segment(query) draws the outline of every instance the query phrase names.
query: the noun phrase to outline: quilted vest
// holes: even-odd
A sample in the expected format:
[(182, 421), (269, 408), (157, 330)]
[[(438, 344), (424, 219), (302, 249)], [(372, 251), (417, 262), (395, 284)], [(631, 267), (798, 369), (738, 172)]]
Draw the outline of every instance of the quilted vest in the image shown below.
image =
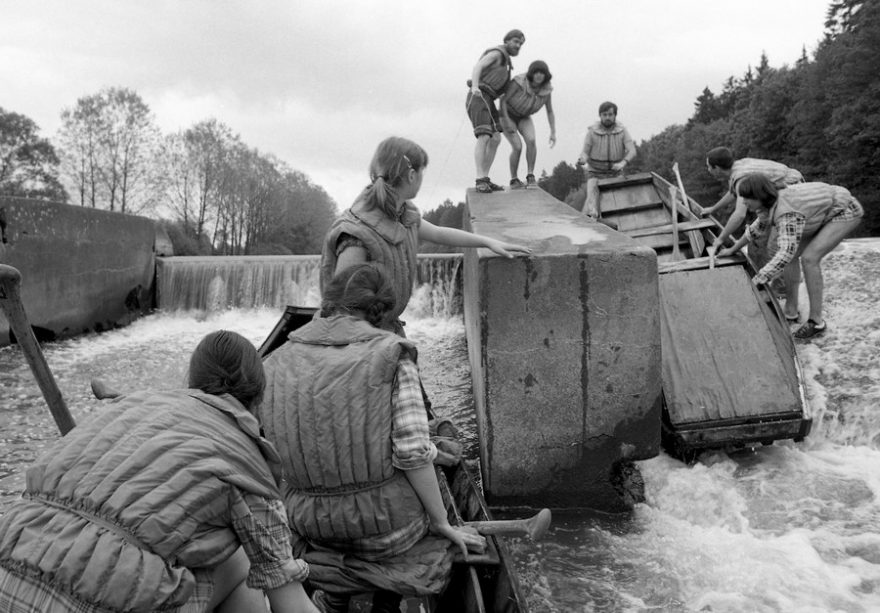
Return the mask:
[(765, 176), (779, 189), (783, 189), (788, 186), (803, 182), (804, 178), (800, 172), (785, 165), (775, 161), (752, 158), (743, 158), (733, 162), (729, 179), (729, 189), (731, 194), (736, 195), (736, 184), (744, 177), (749, 174), (760, 174)]
[(284, 480), (283, 493), (292, 529), (313, 543), (337, 549), (358, 551), (369, 546), (371, 540), (400, 535), (394, 542), (399, 546), (383, 552), (390, 556), (408, 549), (427, 532), (428, 519), (417, 496), (402, 471), (392, 466), (391, 403), (393, 384), (400, 357), (406, 353), (415, 358), (416, 349), (408, 340), (349, 315), (337, 315), (314, 320), (291, 334), (288, 342), (266, 359), (267, 389), (260, 411), (267, 438), (275, 443), (283, 462)]
[(58, 441), (27, 471), (26, 490), (20, 500), (0, 518), (0, 565), (16, 573), (38, 579), (105, 610), (134, 611), (174, 610), (188, 600), (196, 583), (190, 568), (216, 565), (240, 545), (232, 527), (223, 523), (229, 515), (228, 492), (231, 487), (268, 498), (281, 499), (268, 459), (280, 476), (279, 458), (269, 443), (260, 437), (257, 419), (233, 398), (212, 396), (193, 390), (133, 393), (110, 404), (95, 419), (80, 425)]
[(410, 299), (417, 274), (418, 231), (421, 218), (417, 208), (410, 202), (405, 203), (400, 221), (390, 219), (379, 209), (367, 209), (360, 197), (351, 208), (343, 213), (331, 226), (325, 238), (322, 254), (320, 283), (322, 288), (329, 284), (337, 267), (336, 245), (341, 234), (351, 235), (361, 240), (368, 252), (370, 260), (382, 265), (388, 273), (394, 287), (396, 303), (390, 314), (390, 320), (396, 320), (405, 309)]
[(588, 128), (588, 137), (590, 141), (589, 159), (588, 163), (589, 167), (595, 170), (605, 171), (610, 170), (613, 164), (623, 160), (626, 154), (624, 131), (625, 127), (619, 121), (610, 129), (606, 129), (601, 122), (597, 122)]

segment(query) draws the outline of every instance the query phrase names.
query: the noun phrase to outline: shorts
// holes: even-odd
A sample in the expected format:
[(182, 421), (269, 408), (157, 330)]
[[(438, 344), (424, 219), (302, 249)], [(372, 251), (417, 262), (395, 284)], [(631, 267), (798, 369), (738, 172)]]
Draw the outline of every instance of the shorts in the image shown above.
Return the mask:
[(838, 213), (827, 222), (831, 223), (851, 221), (857, 219), (864, 217), (864, 211), (862, 206), (857, 199), (851, 197), (850, 199)]
[(606, 170), (595, 170), (588, 167), (586, 170), (587, 178), (590, 179), (601, 179), (618, 177), (623, 175), (623, 171), (613, 170), (612, 169)]
[(499, 113), (494, 99), (489, 98), (485, 92), (482, 97), (475, 96), (469, 90), (466, 100), (466, 110), (474, 129), (474, 133), (475, 137), (486, 136), (492, 136), (501, 131)]

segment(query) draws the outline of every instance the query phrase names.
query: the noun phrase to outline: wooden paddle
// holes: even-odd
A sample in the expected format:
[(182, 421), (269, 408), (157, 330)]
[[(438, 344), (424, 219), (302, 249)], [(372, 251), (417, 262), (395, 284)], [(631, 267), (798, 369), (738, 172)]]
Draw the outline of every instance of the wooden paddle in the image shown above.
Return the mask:
[(476, 528), (479, 533), (485, 535), (527, 535), (532, 540), (538, 540), (546, 533), (550, 525), (552, 517), (550, 509), (544, 508), (530, 518), (511, 520), (497, 520), (465, 522), (464, 525)]
[(680, 250), (679, 240), (677, 198), (677, 191), (675, 187), (670, 187), (670, 210), (672, 218), (671, 224), (673, 241), (673, 245), (672, 260), (677, 261), (683, 259)]
[(40, 388), (62, 436), (66, 434), (75, 427), (75, 423), (65, 403), (55, 380), (51, 372), (27, 318), (20, 294), (21, 274), (16, 268), (6, 265), (0, 264), (0, 304)]

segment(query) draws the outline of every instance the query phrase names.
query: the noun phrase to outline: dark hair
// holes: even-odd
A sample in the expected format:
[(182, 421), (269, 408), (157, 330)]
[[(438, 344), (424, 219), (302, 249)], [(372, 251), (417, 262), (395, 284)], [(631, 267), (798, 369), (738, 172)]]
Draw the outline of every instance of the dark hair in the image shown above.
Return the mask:
[(525, 41), (525, 37), (522, 31), (518, 29), (512, 29), (504, 35), (503, 42), (505, 43), (509, 40), (513, 38), (519, 38)]
[(615, 103), (608, 101), (604, 101), (606, 102), (601, 103), (599, 107), (599, 113), (600, 115), (604, 112), (608, 110), (612, 110), (616, 116), (618, 112), (618, 108)]
[(322, 316), (326, 317), (335, 313), (361, 311), (369, 323), (377, 327), (383, 327), (390, 312), (394, 309), (396, 302), (393, 286), (380, 266), (374, 263), (364, 263), (348, 267), (337, 273), (323, 290), (322, 305)]
[(707, 163), (711, 166), (715, 166), (725, 170), (731, 169), (734, 159), (731, 151), (725, 147), (715, 147), (707, 153)]
[(188, 378), (188, 386), (213, 395), (230, 394), (249, 409), (257, 405), (262, 396), (266, 383), (263, 365), (253, 344), (238, 333), (225, 330), (220, 330), (208, 334), (199, 342), (190, 359)]
[(736, 185), (738, 195), (743, 198), (758, 200), (762, 206), (769, 209), (775, 204), (778, 194), (778, 190), (771, 180), (764, 175), (763, 174), (748, 174), (738, 181)]
[(545, 74), (545, 79), (543, 85), (549, 83), (552, 77), (547, 64), (543, 61), (537, 59), (530, 64), (526, 74), (527, 79), (531, 81), (534, 75), (539, 72)]
[(396, 203), (394, 197), (399, 186), (410, 169), (418, 171), (427, 166), (428, 162), (428, 156), (424, 149), (413, 141), (400, 137), (388, 137), (379, 144), (370, 164), (369, 173), (371, 184), (363, 192), (363, 199), (368, 208), (379, 208), (389, 217), (393, 219), (396, 214)]

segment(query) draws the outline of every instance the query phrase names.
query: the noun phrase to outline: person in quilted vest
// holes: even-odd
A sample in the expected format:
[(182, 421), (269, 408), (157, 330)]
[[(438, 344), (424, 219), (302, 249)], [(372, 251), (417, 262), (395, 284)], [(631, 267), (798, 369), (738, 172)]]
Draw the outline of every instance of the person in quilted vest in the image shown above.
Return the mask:
[(187, 389), (157, 392), (137, 392), (120, 397), (55, 443), (28, 469), (24, 495), (0, 519), (0, 611), (11, 613), (57, 613), (266, 611), (266, 595), (274, 612), (317, 612), (301, 584), (308, 577), (308, 564), (292, 556), (291, 535), (277, 483), (280, 476), (279, 454), (260, 434), (260, 426), (253, 411), (265, 388), (265, 373), (253, 344), (235, 332), (217, 331), (203, 338), (191, 356)]
[(507, 258), (532, 253), (528, 247), (508, 243), (455, 228), (437, 226), (421, 218), (420, 212), (411, 201), (419, 192), (428, 160), (426, 151), (412, 140), (390, 136), (379, 144), (369, 167), (370, 184), (364, 189), (350, 209), (346, 211), (330, 226), (323, 245), (320, 280), (322, 292), (337, 272), (349, 266), (366, 262), (377, 262), (387, 273), (396, 297), (389, 319), (382, 324), (388, 329), (403, 335), (403, 325), (399, 318), (409, 302), (416, 278), (418, 244), (420, 240), (458, 247), (484, 247)]
[[(552, 105), (552, 95), (551, 74), (545, 61), (537, 60), (530, 64), (527, 72), (516, 76), (509, 82), (500, 103), (501, 125), (505, 135), (512, 148), (509, 160), (511, 177), (510, 188), (515, 189), (538, 187), (534, 174), (537, 152), (536, 136), (534, 123), (531, 117), (541, 109), (545, 107), (550, 128), (549, 147), (554, 147), (556, 139), (555, 116)], [(525, 140), (527, 168), (526, 183), (522, 182), (517, 175), (523, 147), (523, 139)]]
[(310, 583), (321, 590), (315, 598), (326, 612), (346, 611), (353, 594), (373, 592), (372, 612), (398, 611), (402, 595), (416, 596), (440, 593), (448, 580), (454, 550), (485, 549), (485, 539), (469, 529), (450, 526), (433, 465), (437, 450), (431, 439), (416, 367), (417, 350), (409, 340), (382, 329), (396, 310), (393, 286), (376, 264), (361, 264), (343, 269), (324, 289), (322, 316), (291, 333), (287, 342), (266, 359), (267, 387), (260, 413), (267, 438), (274, 443), (281, 456), (285, 482), (284, 497), (294, 538), (294, 551), (311, 565)]

